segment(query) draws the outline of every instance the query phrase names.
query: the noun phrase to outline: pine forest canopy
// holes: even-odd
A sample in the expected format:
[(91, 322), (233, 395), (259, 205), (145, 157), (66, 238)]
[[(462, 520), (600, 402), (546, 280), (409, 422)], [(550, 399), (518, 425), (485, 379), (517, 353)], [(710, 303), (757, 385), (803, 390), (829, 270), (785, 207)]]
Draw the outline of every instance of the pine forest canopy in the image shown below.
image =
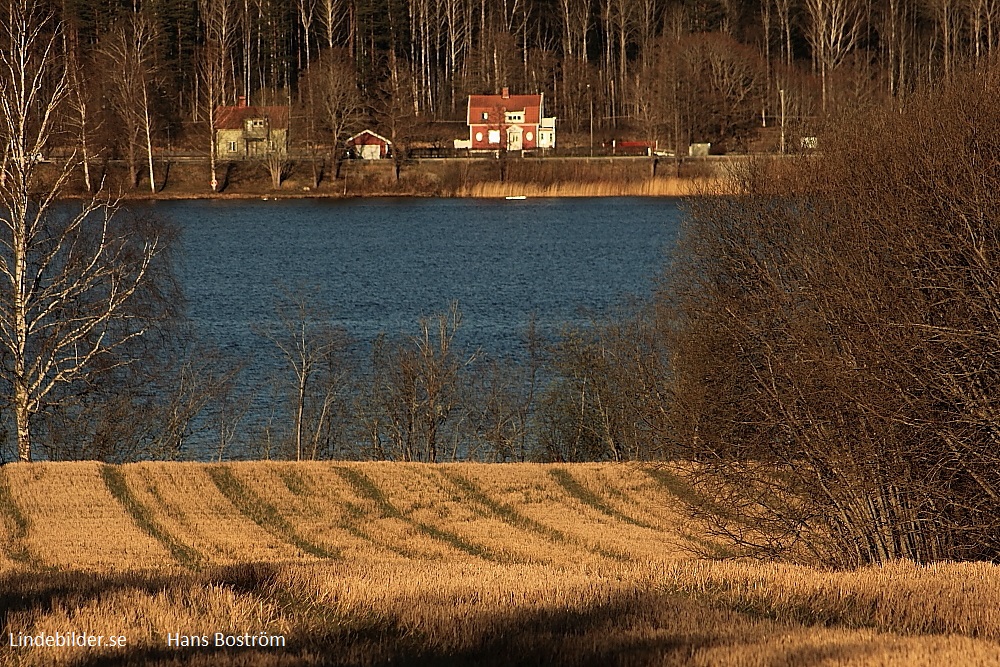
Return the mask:
[[(960, 64), (988, 59), (1000, 36), (1000, 13), (981, 3), (830, 0), (282, 0), (70, 0), (52, 7), (66, 34), (62, 46), (83, 87), (77, 106), (89, 105), (88, 114), (73, 113), (65, 125), (78, 134), (85, 126), (92, 149), (137, 163), (144, 131), (154, 147), (189, 146), (205, 153), (209, 103), (233, 104), (243, 95), (252, 104), (292, 104), (302, 128), (293, 132), (293, 142), (338, 143), (370, 123), (384, 132), (401, 110), (425, 120), (463, 120), (468, 94), (495, 93), (505, 86), (518, 93), (546, 93), (546, 108), (559, 118), (563, 133), (586, 133), (592, 120), (601, 135), (656, 140), (669, 147), (709, 141), (730, 149), (744, 148), (755, 128), (786, 123), (815, 126), (829, 111), (903, 93), (922, 83), (949, 76)], [(332, 118), (307, 87), (309, 77), (327, 82), (331, 66), (342, 79), (344, 62), (361, 108)], [(147, 123), (130, 122), (142, 107)]]

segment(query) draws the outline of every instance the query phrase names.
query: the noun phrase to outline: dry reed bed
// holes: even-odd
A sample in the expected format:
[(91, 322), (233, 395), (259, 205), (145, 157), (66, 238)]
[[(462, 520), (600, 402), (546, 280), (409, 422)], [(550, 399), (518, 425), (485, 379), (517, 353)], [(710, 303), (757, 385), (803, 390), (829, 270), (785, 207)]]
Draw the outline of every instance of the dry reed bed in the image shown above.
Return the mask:
[(540, 197), (675, 196), (682, 196), (712, 194), (725, 194), (731, 190), (726, 179), (715, 177), (700, 178), (648, 177), (629, 180), (600, 180), (588, 182), (557, 182), (549, 184), (511, 181), (507, 182), (484, 182), (458, 188), (455, 196), (466, 197), (496, 198), (513, 196)]

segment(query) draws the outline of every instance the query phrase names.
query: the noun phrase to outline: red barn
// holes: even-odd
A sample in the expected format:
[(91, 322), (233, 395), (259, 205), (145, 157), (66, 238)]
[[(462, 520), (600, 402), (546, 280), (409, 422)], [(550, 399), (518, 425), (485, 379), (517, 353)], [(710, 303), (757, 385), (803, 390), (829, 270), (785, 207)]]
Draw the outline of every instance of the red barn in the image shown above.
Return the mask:
[(470, 133), (469, 138), (472, 150), (486, 150), (495, 151), (503, 149), (513, 151), (555, 147), (555, 117), (544, 117), (544, 95), (511, 95), (505, 87), (500, 95), (469, 95), (467, 121)]

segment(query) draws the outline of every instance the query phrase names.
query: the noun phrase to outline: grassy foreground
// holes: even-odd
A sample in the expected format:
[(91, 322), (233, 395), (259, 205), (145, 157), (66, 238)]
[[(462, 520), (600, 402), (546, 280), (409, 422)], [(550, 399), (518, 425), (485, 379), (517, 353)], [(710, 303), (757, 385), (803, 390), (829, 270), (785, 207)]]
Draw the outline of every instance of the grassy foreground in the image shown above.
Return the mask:
[[(796, 566), (710, 560), (695, 555), (722, 551), (677, 511), (688, 491), (667, 469), (622, 465), (452, 465), (315, 463), (145, 464), (111, 467), (93, 463), (39, 464), (0, 468), (0, 665), (176, 665), (420, 664), (707, 665), (1000, 665), (1000, 571), (986, 563), (923, 568), (906, 564), (836, 574)], [(24, 647), (22, 638), (74, 633), (128, 638), (125, 647)], [(225, 646), (248, 638), (284, 646)]]

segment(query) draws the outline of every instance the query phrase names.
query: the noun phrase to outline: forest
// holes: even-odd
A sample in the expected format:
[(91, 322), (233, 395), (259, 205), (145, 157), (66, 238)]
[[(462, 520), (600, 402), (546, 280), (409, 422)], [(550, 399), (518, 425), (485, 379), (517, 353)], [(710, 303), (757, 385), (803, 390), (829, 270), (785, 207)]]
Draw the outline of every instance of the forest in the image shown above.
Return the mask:
[(51, 142), (78, 147), (86, 157), (128, 159), (135, 184), (144, 153), (173, 149), (209, 154), (208, 126), (216, 108), (245, 98), (250, 104), (287, 105), (292, 108), (292, 144), (299, 149), (337, 146), (350, 134), (370, 125), (399, 142), (459, 138), (464, 118), (467, 94), (496, 92), (545, 93), (547, 114), (558, 116), (563, 146), (580, 133), (596, 132), (599, 138), (655, 140), (667, 148), (685, 148), (689, 142), (711, 142), (719, 152), (782, 148), (765, 129), (788, 125), (811, 137), (834, 111), (901, 97), (923, 84), (951, 77), (957, 69), (986, 62), (1000, 38), (1000, 4), (992, 0), (593, 0), (286, 0), (70, 0), (52, 5), (53, 24), (61, 26), (60, 51), (69, 65), (72, 103), (63, 110), (62, 135)]

